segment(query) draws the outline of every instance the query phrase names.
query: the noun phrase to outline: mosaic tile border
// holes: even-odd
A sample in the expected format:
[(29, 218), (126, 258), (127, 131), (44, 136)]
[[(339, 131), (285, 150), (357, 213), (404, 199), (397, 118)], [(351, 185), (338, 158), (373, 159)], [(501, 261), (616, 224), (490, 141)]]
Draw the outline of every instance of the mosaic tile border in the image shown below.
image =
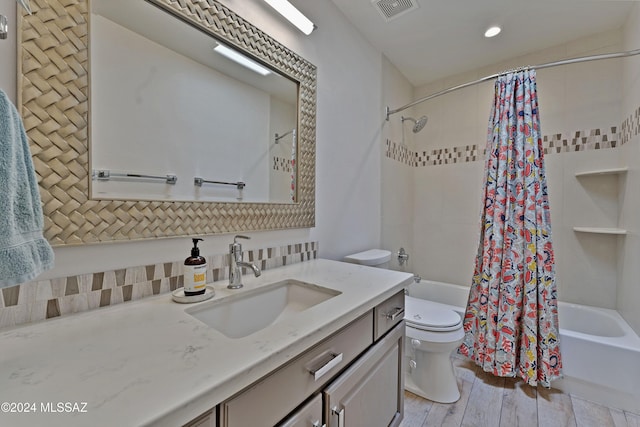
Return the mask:
[[(547, 135), (543, 136), (544, 155), (581, 151), (616, 148), (630, 141), (640, 133), (640, 106), (624, 120), (620, 125), (602, 129), (598, 128), (587, 131), (579, 131)], [(477, 144), (450, 147), (418, 152), (410, 150), (405, 145), (386, 140), (386, 157), (414, 167), (419, 167), (471, 162), (484, 160), (484, 149), (480, 149)]]
[(386, 156), (390, 158), (401, 162), (410, 166), (415, 166), (415, 154), (413, 151), (409, 150), (407, 146), (403, 144), (394, 143), (388, 139), (386, 143), (387, 148), (386, 152)]
[[(12, 287), (0, 289), (0, 329), (58, 317), (167, 293), (183, 286), (183, 260), (171, 262), (125, 268), (111, 271), (92, 273), (41, 281), (33, 281)], [(244, 259), (256, 264), (261, 270), (265, 270), (306, 261), (317, 258), (318, 242), (305, 242), (282, 246), (244, 251)], [(229, 254), (218, 254), (207, 257), (207, 283), (228, 279)]]
[(284, 158), (276, 156), (274, 156), (273, 159), (273, 170), (276, 171), (280, 171), (290, 173), (293, 171), (291, 159)]
[(544, 153), (549, 154), (580, 151), (585, 151), (595, 149), (615, 148), (619, 146), (620, 135), (618, 131), (618, 127), (612, 126), (608, 130), (597, 129), (593, 129), (587, 133), (586, 131), (577, 131), (573, 134), (563, 134), (543, 135), (543, 141)]
[(621, 123), (620, 139), (622, 145), (630, 141), (631, 139), (640, 134), (640, 107), (638, 107), (633, 114), (629, 116)]

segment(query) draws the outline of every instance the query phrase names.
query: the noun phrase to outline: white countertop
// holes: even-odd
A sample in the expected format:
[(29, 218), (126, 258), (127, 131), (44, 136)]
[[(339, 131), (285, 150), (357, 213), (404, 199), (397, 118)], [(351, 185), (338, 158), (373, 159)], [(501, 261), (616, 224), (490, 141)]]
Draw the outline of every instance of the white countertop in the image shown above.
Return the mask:
[[(184, 312), (194, 304), (175, 304), (169, 294), (6, 330), (0, 330), (0, 405), (0, 426), (139, 426), (143, 425), (180, 426), (208, 410), (347, 324), (411, 283), (411, 274), (326, 260), (313, 260), (266, 271), (259, 277), (244, 275), (244, 288), (234, 291), (226, 289), (227, 281), (214, 282), (217, 300), (285, 279), (294, 279), (338, 290), (340, 294), (295, 316), (241, 339), (230, 339)], [(3, 402), (12, 403), (13, 408), (22, 409), (27, 403), (31, 413), (6, 413)], [(53, 413), (50, 408), (57, 410), (59, 402), (63, 403), (61, 411)], [(77, 412), (64, 412), (67, 408)]]

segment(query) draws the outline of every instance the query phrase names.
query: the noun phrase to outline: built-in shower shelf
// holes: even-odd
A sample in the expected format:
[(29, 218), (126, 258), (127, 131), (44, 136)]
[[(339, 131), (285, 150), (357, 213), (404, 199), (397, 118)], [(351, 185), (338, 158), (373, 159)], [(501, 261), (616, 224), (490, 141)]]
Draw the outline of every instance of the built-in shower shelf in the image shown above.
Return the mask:
[(600, 234), (619, 235), (623, 235), (627, 234), (627, 230), (618, 228), (596, 227), (573, 227), (574, 232), (591, 233)]
[(614, 175), (623, 174), (628, 171), (628, 167), (623, 167), (619, 168), (614, 168), (595, 170), (579, 172), (574, 175), (577, 177), (587, 176), (608, 175)]

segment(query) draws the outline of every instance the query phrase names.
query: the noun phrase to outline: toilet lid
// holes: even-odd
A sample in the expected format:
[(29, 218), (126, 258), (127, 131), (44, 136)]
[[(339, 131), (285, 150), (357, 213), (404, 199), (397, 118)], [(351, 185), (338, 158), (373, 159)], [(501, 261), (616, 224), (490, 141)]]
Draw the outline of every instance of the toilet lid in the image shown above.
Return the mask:
[(346, 256), (345, 261), (357, 264), (365, 265), (370, 266), (374, 266), (382, 264), (391, 260), (391, 252), (386, 250), (376, 249), (372, 249), (366, 251)]
[(437, 303), (409, 296), (405, 296), (405, 320), (407, 324), (418, 329), (433, 331), (449, 331), (459, 329), (462, 325), (462, 320), (459, 314), (452, 310), (444, 307)]

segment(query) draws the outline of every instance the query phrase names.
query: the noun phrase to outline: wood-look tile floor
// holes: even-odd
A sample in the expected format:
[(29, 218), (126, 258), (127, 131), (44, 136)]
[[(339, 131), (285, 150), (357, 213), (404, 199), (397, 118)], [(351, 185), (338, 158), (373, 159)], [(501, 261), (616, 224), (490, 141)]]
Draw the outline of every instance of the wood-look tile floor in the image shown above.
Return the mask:
[(405, 391), (405, 415), (400, 427), (438, 427), (442, 426), (457, 427), (553, 427), (559, 426), (588, 427), (640, 427), (640, 415), (602, 406), (552, 389), (534, 388), (514, 379), (508, 378), (498, 378), (484, 372), (467, 359), (452, 357), (462, 398), (451, 404), (441, 404), (424, 399)]

